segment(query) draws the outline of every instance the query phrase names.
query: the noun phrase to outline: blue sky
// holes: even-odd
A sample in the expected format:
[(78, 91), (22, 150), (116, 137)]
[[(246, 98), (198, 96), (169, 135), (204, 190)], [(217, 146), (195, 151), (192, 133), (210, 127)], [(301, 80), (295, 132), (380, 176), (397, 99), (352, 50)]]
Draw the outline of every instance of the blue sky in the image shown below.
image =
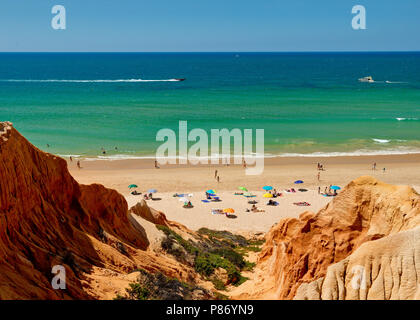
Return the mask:
[[(420, 0), (222, 0), (46, 0), (0, 0), (0, 51), (84, 51), (93, 52), (104, 51), (108, 52), (117, 51), (153, 52), (160, 51), (253, 51), (420, 51)], [(365, 5), (367, 12), (367, 30), (354, 31), (351, 27), (351, 8), (356, 4)], [(51, 8), (56, 4), (64, 5), (67, 11), (67, 30), (52, 30), (51, 25)]]

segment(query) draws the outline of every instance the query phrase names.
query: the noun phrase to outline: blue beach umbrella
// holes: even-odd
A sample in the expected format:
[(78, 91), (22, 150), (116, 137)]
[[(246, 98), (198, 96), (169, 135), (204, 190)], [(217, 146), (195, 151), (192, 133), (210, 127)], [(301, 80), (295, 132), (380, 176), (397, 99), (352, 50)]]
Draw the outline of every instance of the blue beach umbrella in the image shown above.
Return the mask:
[(158, 191), (155, 189), (150, 189), (146, 192), (151, 193), (155, 193)]
[(304, 183), (302, 180), (298, 180), (294, 182), (296, 184), (300, 184)]
[(271, 186), (265, 186), (261, 189), (268, 191), (273, 189), (273, 187)]
[(334, 190), (339, 190), (342, 189), (338, 186), (331, 186), (331, 189)]

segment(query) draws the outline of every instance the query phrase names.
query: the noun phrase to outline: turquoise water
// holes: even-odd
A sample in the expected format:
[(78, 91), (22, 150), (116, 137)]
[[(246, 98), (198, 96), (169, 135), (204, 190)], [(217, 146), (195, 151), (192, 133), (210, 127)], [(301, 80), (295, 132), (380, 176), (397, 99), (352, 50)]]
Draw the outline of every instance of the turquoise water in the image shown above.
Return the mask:
[[(155, 141), (156, 132), (163, 128), (178, 129), (178, 120), (188, 120), (188, 128), (219, 129), (248, 128), (265, 130), (265, 154), (270, 155), (298, 154), (302, 155), (325, 154), (401, 153), (420, 152), (420, 53), (247, 53), (99, 54), (23, 54), (1, 53), (0, 58), (0, 120), (9, 120), (33, 143), (44, 150), (63, 155), (101, 156), (101, 148), (107, 149), (107, 156), (152, 156), (159, 143)], [(165, 81), (115, 81), (132, 79), (163, 80), (187, 77), (185, 82)], [(357, 79), (369, 75), (373, 76), (375, 83), (359, 83)]]

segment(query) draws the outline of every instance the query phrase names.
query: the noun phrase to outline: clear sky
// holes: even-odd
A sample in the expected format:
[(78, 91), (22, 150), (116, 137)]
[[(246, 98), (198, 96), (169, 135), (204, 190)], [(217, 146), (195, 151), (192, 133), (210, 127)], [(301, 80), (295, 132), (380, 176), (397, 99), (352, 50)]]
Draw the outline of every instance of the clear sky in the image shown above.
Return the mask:
[[(420, 51), (420, 0), (155, 0), (0, 0), (0, 51), (120, 51), (151, 52), (162, 51), (357, 51)], [(67, 30), (53, 30), (51, 26), (51, 8), (57, 4), (65, 6), (67, 13)], [(355, 31), (351, 26), (352, 15), (351, 10), (353, 5), (365, 5), (367, 12), (367, 29)]]

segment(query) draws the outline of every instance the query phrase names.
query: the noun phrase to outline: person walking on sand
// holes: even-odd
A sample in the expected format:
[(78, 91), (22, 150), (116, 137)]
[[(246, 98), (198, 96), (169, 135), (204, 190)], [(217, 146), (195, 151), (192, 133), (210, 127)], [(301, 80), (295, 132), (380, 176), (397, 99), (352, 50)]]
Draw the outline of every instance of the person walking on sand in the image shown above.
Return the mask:
[(81, 169), (81, 165), (79, 159), (77, 162), (77, 166), (80, 170)]
[(376, 163), (377, 162), (373, 163), (372, 170), (375, 171), (376, 169)]
[(154, 166), (157, 170), (159, 168), (157, 160), (155, 160), (154, 162)]
[(383, 173), (385, 173), (386, 169), (385, 166), (383, 169)]
[(218, 175), (217, 178), (216, 177), (218, 184), (220, 181), (220, 177)]
[(321, 192), (321, 187), (319, 185), (318, 190), (318, 194), (322, 193)]
[(216, 180), (217, 178), (217, 176), (218, 170), (215, 170), (214, 177)]
[(320, 181), (320, 172), (318, 172), (317, 176), (317, 180)]
[(70, 158), (70, 162), (74, 161), (73, 160), (71, 155)]

